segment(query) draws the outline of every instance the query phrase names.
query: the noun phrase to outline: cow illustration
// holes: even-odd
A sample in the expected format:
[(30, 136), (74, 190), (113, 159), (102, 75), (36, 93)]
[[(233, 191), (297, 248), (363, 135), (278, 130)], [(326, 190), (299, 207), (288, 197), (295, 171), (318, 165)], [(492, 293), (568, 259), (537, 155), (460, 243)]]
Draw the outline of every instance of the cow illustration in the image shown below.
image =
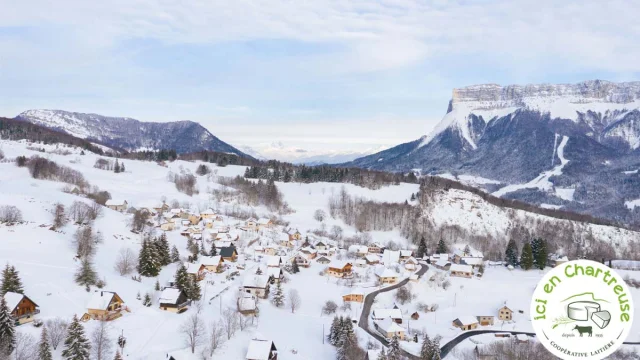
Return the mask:
[(592, 334), (592, 327), (590, 326), (578, 326), (576, 325), (573, 330), (578, 330), (581, 338), (583, 335), (583, 333), (588, 333), (591, 338)]

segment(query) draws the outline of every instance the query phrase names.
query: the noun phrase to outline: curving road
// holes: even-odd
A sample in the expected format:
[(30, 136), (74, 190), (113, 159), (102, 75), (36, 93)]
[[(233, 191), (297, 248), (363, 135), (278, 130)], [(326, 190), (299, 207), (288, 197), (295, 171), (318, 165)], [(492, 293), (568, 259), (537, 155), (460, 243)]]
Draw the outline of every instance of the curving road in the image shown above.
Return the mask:
[[(369, 329), (369, 323), (368, 321), (371, 308), (376, 296), (380, 293), (391, 291), (403, 286), (409, 282), (409, 278), (407, 278), (393, 285), (369, 293), (364, 299), (363, 308), (359, 321), (358, 326), (380, 342), (385, 346), (388, 346), (388, 341), (375, 330)], [(421, 264), (421, 268), (415, 273), (420, 277), (428, 270), (428, 266), (425, 264)], [(419, 357), (416, 356), (403, 350), (403, 353), (408, 359), (419, 360)]]

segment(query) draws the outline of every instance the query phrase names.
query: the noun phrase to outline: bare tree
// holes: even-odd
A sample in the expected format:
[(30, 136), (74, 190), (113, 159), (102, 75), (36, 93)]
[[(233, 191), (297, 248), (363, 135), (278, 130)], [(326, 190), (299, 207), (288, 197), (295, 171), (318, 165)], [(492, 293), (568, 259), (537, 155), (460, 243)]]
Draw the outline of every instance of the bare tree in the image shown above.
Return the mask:
[(18, 222), (22, 221), (22, 214), (20, 210), (16, 206), (10, 205), (0, 206), (0, 222), (10, 223), (9, 224)]
[(76, 248), (76, 255), (80, 258), (90, 258), (95, 254), (96, 250), (96, 245), (97, 241), (90, 226), (85, 226), (78, 228), (74, 235), (73, 240), (73, 244)]
[(326, 216), (326, 212), (320, 209), (317, 209), (314, 213), (314, 219), (319, 222), (323, 222), (325, 220)]
[(188, 317), (186, 321), (181, 325), (180, 330), (181, 334), (184, 336), (186, 344), (190, 347), (192, 353), (195, 353), (195, 348), (203, 342), (206, 332), (205, 327), (201, 318), (200, 317), (200, 312), (198, 311)]
[(230, 306), (223, 311), (222, 315), (222, 319), (224, 330), (227, 336), (228, 341), (234, 335), (238, 328), (238, 320), (235, 309)]
[(53, 210), (54, 218), (54, 226), (55, 228), (59, 228), (65, 225), (67, 222), (64, 205), (60, 203), (56, 203), (54, 207), (54, 212)]
[(93, 202), (89, 207), (89, 211), (88, 213), (90, 220), (94, 220), (98, 218), (102, 213), (103, 209), (102, 205), (96, 202)]
[(46, 325), (49, 337), (50, 343), (54, 350), (56, 350), (61, 341), (65, 338), (67, 332), (68, 322), (62, 318), (56, 317), (57, 318), (47, 320)]
[(323, 314), (328, 315), (333, 314), (337, 311), (338, 307), (338, 306), (334, 301), (330, 300), (328, 300), (325, 304), (322, 309)]
[(288, 294), (289, 306), (293, 314), (300, 307), (301, 303), (301, 299), (297, 289), (290, 289)]
[(331, 233), (334, 239), (339, 239), (342, 237), (343, 231), (342, 227), (341, 227), (338, 225), (333, 225), (331, 229)]
[(209, 356), (213, 356), (214, 352), (225, 342), (224, 333), (225, 333), (223, 324), (217, 321), (213, 321), (210, 326), (209, 339), (208, 352), (209, 350)]
[(75, 223), (80, 224), (84, 224), (89, 222), (90, 218), (91, 207), (83, 202), (79, 201), (74, 201), (69, 209), (69, 214)]
[(16, 332), (15, 345), (12, 360), (32, 360), (37, 358), (38, 347), (37, 346), (38, 342), (35, 337), (29, 334), (21, 332)]
[(403, 286), (399, 288), (398, 288), (396, 292), (395, 297), (398, 302), (403, 305), (412, 299), (412, 294), (410, 290), (407, 286)]
[(145, 227), (147, 224), (149, 218), (149, 214), (147, 211), (141, 210), (135, 210), (133, 217), (131, 220), (131, 230), (135, 232), (140, 232), (144, 231)]
[(136, 256), (133, 251), (129, 248), (121, 248), (119, 251), (114, 268), (122, 277), (129, 274), (134, 270), (136, 262)]
[(109, 336), (109, 324), (105, 321), (99, 321), (98, 325), (94, 329), (91, 335), (91, 339), (92, 343), (91, 350), (94, 360), (105, 360), (110, 359), (111, 353), (113, 347), (112, 342)]

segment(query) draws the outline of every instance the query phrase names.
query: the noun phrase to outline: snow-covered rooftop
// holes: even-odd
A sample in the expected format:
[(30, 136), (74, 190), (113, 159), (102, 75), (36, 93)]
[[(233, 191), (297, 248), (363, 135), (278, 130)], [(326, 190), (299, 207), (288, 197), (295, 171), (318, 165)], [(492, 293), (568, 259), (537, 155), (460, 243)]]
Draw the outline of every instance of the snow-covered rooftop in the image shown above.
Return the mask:
[(118, 199), (110, 199), (105, 202), (106, 207), (107, 206), (121, 206), (125, 204), (126, 200)]
[(247, 360), (268, 360), (271, 350), (273, 342), (270, 340), (262, 340), (254, 339), (250, 341), (246, 357)]
[(386, 278), (393, 277), (398, 277), (398, 274), (394, 271), (391, 269), (384, 266), (381, 266), (377, 268), (375, 272), (378, 277)]
[(267, 285), (269, 280), (269, 276), (267, 275), (257, 275), (253, 274), (255, 275), (248, 275), (244, 278), (243, 283), (243, 287), (259, 288), (264, 289)]
[(4, 296), (4, 298), (7, 304), (9, 311), (13, 311), (17, 306), (23, 298), (24, 296), (25, 295), (13, 292), (6, 292)]
[(92, 294), (92, 296), (87, 305), (87, 309), (103, 310), (107, 310), (108, 307), (112, 300), (115, 295), (115, 293), (108, 291), (97, 291)]
[(270, 256), (268, 257), (267, 258), (266, 263), (268, 267), (279, 267), (282, 261), (280, 256)]
[(400, 309), (374, 309), (372, 312), (372, 317), (375, 319), (383, 319), (387, 318), (396, 319), (402, 319), (402, 313)]
[(375, 322), (375, 323), (378, 327), (384, 331), (389, 333), (390, 332), (396, 333), (397, 332), (406, 331), (406, 330), (390, 318), (385, 318), (387, 319), (376, 321)]
[(461, 260), (468, 265), (474, 266), (478, 266), (482, 264), (483, 263), (483, 259), (478, 257), (462, 257)]
[(465, 326), (473, 324), (478, 322), (477, 318), (473, 316), (462, 316), (457, 319), (461, 324)]
[(400, 258), (400, 251), (384, 250), (382, 258), (382, 262), (386, 265), (395, 264), (393, 263), (398, 263)]
[(473, 271), (471, 266), (470, 265), (452, 264), (450, 268), (450, 271), (455, 272), (471, 272)]
[(179, 289), (173, 288), (167, 288), (162, 291), (162, 292), (159, 297), (159, 303), (174, 304), (176, 304), (180, 296), (181, 292)]
[(241, 297), (238, 302), (239, 309), (240, 311), (244, 311), (255, 310), (257, 306), (257, 302), (255, 297), (250, 295), (246, 296)]
[(261, 225), (267, 225), (270, 221), (269, 219), (265, 218), (261, 218), (257, 220), (257, 223)]

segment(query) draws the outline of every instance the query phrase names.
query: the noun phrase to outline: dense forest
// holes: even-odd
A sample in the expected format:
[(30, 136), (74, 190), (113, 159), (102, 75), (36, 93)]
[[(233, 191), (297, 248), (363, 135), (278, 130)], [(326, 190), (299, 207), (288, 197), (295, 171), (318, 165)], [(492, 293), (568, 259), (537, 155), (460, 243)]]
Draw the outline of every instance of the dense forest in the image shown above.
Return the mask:
[(258, 166), (250, 166), (245, 172), (245, 178), (260, 179), (287, 182), (297, 182), (308, 183), (319, 182), (348, 183), (372, 189), (376, 189), (385, 186), (402, 182), (417, 183), (418, 179), (412, 172), (407, 175), (396, 173), (389, 173), (356, 168), (339, 168), (328, 165), (313, 166), (297, 165), (271, 160)]

